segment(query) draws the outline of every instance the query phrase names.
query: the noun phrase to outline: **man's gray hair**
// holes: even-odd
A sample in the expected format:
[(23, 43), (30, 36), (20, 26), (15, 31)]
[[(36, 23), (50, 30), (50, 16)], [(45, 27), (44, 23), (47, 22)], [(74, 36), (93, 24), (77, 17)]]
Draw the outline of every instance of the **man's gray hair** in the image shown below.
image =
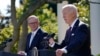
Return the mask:
[(29, 18), (33, 18), (37, 20), (38, 20), (39, 23), (39, 18), (37, 16), (33, 15), (32, 15), (30, 16), (29, 16), (27, 20), (31, 19)]
[(78, 14), (78, 10), (76, 6), (72, 4), (66, 4), (68, 5), (64, 5), (62, 8), (62, 10), (66, 8), (70, 8), (74, 10), (74, 12), (75, 10), (77, 14), (77, 18), (79, 15)]

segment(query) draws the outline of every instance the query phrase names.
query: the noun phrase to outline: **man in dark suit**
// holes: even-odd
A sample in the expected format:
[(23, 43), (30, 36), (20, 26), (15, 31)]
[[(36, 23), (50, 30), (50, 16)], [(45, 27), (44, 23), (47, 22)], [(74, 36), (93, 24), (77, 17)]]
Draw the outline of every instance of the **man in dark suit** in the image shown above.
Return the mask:
[(34, 15), (30, 16), (29, 16), (27, 20), (28, 22), (29, 27), (30, 27), (32, 32), (29, 33), (27, 37), (26, 46), (25, 52), (23, 51), (19, 51), (19, 55), (20, 54), (24, 55), (27, 54), (27, 56), (31, 56), (32, 53), (31, 52), (34, 47), (37, 47), (37, 49), (43, 49), (44, 47), (41, 43), (43, 39), (43, 37), (45, 37), (47, 33), (43, 31), (40, 27), (40, 25), (38, 17), (37, 17)]
[(62, 9), (63, 17), (65, 21), (69, 26), (69, 28), (66, 32), (65, 38), (59, 46), (57, 43), (56, 44), (53, 38), (49, 39), (49, 46), (55, 49), (56, 49), (56, 56), (62, 56), (65, 52), (66, 54), (66, 56), (91, 56), (90, 43), (90, 32), (88, 26), (84, 23), (78, 19), (78, 12), (76, 6), (71, 4), (67, 4), (69, 5), (65, 5)]

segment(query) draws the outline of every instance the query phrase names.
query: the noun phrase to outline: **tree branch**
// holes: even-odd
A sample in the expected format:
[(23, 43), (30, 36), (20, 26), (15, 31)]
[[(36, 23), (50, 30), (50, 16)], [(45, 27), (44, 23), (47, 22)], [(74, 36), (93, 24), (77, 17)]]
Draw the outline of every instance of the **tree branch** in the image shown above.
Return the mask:
[(41, 6), (46, 3), (59, 3), (63, 1), (67, 1), (65, 0), (32, 0), (32, 2), (29, 6), (28, 10), (21, 16), (18, 22), (19, 27), (25, 19), (32, 14), (33, 14), (34, 11)]
[(27, 17), (31, 15), (31, 13), (32, 15), (34, 11), (38, 8), (44, 4), (45, 4), (45, 1), (41, 0), (33, 0), (32, 2), (34, 3), (30, 4), (30, 5), (26, 12), (21, 16), (19, 21), (18, 22), (19, 27), (23, 22), (26, 18), (27, 20)]
[(11, 15), (13, 27), (14, 26), (18, 25), (17, 24), (16, 13), (15, 2), (15, 0), (11, 0)]

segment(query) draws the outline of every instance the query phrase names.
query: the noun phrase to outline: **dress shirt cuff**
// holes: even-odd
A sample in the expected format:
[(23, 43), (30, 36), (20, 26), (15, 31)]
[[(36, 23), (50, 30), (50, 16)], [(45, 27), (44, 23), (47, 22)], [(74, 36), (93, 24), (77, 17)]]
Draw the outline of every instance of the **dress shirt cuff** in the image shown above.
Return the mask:
[(55, 42), (51, 44), (49, 44), (50, 47), (54, 47), (55, 43)]
[(60, 49), (65, 53), (67, 53), (67, 50), (64, 48)]

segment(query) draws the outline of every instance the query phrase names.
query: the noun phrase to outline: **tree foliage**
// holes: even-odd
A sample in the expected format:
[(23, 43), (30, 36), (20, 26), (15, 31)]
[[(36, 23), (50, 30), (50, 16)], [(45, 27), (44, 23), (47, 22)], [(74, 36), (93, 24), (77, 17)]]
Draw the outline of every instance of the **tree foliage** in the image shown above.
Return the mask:
[(79, 2), (74, 4), (78, 7), (79, 18), (86, 23), (90, 25), (90, 12), (89, 14), (90, 10), (89, 5), (87, 2), (88, 1), (82, 0)]
[(9, 28), (5, 28), (0, 31), (0, 44), (2, 41), (6, 41), (4, 40), (11, 37), (13, 33), (12, 34), (13, 30), (13, 27), (11, 25)]
[[(20, 49), (24, 47), (20, 47), (23, 45), (17, 45), (19, 44), (15, 42), (21, 39), (22, 39), (21, 41), (24, 39), (22, 38), (26, 38), (25, 37), (21, 37), (22, 34), (20, 34), (26, 30), (21, 30), (27, 27), (25, 27), (26, 26), (28, 25), (24, 24), (23, 24), (24, 20), (26, 20), (26, 18), (30, 15), (34, 14), (39, 17), (40, 23), (42, 28), (49, 33), (57, 33), (58, 29), (57, 24), (57, 18), (56, 14), (52, 12), (54, 10), (51, 8), (49, 9), (47, 8), (49, 4), (47, 4), (48, 1), (51, 2), (56, 3), (59, 1), (54, 2), (52, 2), (56, 0), (50, 0), (47, 1), (43, 0), (45, 1), (39, 0), (34, 1), (36, 0), (24, 0), (23, 5), (20, 6), (20, 8), (14, 8), (16, 9), (12, 8), (12, 12), (11, 13), (13, 14), (11, 18), (12, 18), (12, 25), (11, 23), (9, 28), (5, 28), (1, 30), (0, 35), (0, 40), (1, 42), (5, 40), (7, 38), (12, 37), (13, 39), (13, 43), (10, 43), (13, 45), (8, 45), (9, 47), (8, 49), (9, 53), (12, 47), (13, 46), (14, 46), (13, 51), (13, 52), (17, 51), (17, 49)], [(89, 18), (89, 5), (83, 0), (82, 0), (79, 2), (74, 4), (78, 6), (79, 11), (80, 19), (89, 24), (90, 19)], [(11, 0), (12, 2), (15, 2), (15, 0)], [(22, 24), (24, 25), (24, 27), (23, 28)], [(18, 48), (17, 47), (17, 46), (21, 46)], [(13, 3), (12, 3), (12, 5), (15, 5)], [(19, 43), (23, 43), (21, 42), (19, 42)], [(13, 6), (11, 6), (13, 7), (15, 6)]]
[(33, 13), (38, 16), (40, 21), (40, 26), (49, 33), (57, 33), (57, 19), (56, 15), (52, 10), (52, 8), (48, 9), (48, 5), (50, 4), (45, 4), (45, 5), (35, 11), (37, 12)]

